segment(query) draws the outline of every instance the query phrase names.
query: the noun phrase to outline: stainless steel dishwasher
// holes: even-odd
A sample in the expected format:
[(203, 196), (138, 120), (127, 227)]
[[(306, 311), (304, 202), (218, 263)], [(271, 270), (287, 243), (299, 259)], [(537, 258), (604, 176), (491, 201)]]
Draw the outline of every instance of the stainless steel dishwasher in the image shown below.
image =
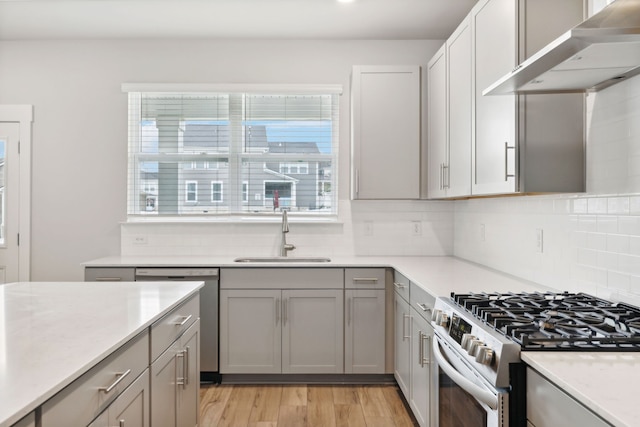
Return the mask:
[(218, 342), (219, 328), (218, 323), (219, 301), (219, 268), (195, 267), (155, 267), (151, 268), (135, 268), (135, 281), (204, 281), (204, 286), (200, 292), (200, 318), (201, 322), (200, 359), (201, 381), (210, 382), (220, 382), (219, 367), (219, 355)]

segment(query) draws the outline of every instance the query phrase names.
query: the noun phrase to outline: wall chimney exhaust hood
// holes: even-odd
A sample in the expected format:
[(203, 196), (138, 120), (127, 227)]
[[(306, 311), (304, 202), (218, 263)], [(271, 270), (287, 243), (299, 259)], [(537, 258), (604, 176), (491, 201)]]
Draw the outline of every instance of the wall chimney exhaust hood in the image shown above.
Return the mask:
[(596, 91), (640, 73), (640, 0), (616, 0), (587, 20), (568, 31), (519, 65), (511, 72), (483, 91), (483, 95), (494, 95), (520, 93), (575, 93)]

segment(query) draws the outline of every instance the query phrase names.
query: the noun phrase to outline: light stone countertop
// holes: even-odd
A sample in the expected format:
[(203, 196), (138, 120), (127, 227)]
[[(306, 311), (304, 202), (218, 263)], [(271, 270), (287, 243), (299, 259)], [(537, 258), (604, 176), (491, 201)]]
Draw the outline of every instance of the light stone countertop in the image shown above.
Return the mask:
[(526, 363), (582, 404), (616, 427), (630, 427), (640, 425), (637, 401), (636, 388), (640, 381), (640, 352), (541, 352), (529, 351), (521, 353), (521, 357)]
[(0, 427), (10, 426), (32, 411), (96, 364), (171, 310), (174, 306), (196, 293), (204, 284), (200, 282), (137, 282), (106, 283), (92, 282), (29, 282), (0, 285)]

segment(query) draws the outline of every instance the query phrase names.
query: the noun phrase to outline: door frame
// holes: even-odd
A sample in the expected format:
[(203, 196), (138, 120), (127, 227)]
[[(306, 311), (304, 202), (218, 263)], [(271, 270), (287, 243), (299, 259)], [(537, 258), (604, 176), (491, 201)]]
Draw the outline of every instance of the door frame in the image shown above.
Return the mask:
[(0, 122), (5, 123), (19, 123), (19, 181), (19, 200), (18, 204), (19, 214), (18, 231), (20, 238), (20, 242), (18, 247), (19, 257), (18, 276), (20, 281), (30, 281), (30, 254), (31, 232), (31, 152), (33, 109), (33, 105), (0, 105)]

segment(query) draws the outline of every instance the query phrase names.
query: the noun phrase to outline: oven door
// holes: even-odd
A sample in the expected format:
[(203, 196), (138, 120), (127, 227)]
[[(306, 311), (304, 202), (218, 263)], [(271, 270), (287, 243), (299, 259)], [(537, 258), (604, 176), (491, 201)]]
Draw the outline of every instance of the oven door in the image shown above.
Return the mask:
[(437, 374), (436, 409), (436, 415), (439, 427), (507, 427), (509, 423), (508, 404), (508, 394), (507, 390), (496, 389), (475, 371), (466, 361), (459, 357), (454, 349), (444, 340), (436, 334), (433, 340), (433, 350), (435, 369)]

